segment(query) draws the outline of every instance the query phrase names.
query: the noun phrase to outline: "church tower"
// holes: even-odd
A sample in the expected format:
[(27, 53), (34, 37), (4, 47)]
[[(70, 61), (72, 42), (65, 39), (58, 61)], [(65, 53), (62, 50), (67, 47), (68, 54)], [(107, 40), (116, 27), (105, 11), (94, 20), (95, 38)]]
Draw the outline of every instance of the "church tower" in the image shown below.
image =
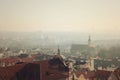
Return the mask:
[(92, 45), (91, 44), (91, 36), (89, 34), (88, 42), (88, 46)]
[(57, 55), (61, 56), (60, 55), (60, 50), (58, 46), (58, 51)]

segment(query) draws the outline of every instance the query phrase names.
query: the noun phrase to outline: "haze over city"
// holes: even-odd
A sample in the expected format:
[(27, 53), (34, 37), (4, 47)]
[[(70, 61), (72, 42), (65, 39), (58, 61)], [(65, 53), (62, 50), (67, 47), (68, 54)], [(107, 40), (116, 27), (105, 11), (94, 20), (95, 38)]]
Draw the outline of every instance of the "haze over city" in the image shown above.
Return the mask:
[(120, 80), (120, 0), (0, 0), (0, 80)]
[(120, 34), (120, 14), (120, 0), (0, 0), (0, 31), (2, 32), (6, 31), (27, 32), (36, 31), (61, 32), (74, 32), (93, 33), (97, 33), (102, 34), (107, 33), (114, 36)]

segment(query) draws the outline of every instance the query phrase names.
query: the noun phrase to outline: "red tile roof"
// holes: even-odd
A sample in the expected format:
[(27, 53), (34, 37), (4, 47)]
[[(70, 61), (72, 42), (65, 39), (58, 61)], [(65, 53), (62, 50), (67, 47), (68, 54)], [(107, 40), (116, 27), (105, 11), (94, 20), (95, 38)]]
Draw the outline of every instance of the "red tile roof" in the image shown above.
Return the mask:
[[(14, 80), (15, 77), (20, 78), (20, 80), (23, 80), (24, 76), (25, 77), (29, 80), (39, 80), (39, 76), (40, 76), (40, 80), (56, 80), (66, 78), (68, 77), (68, 72), (63, 72), (56, 69), (51, 69), (50, 67), (51, 65), (49, 64), (49, 60), (45, 60), (41, 61), (28, 63), (25, 63), (17, 64), (13, 66), (7, 67), (0, 67), (0, 76), (2, 79), (3, 80)], [(37, 75), (36, 73), (37, 71)], [(36, 76), (38, 77), (35, 77)]]
[(109, 75), (110, 77), (111, 72), (110, 71), (98, 70), (96, 71), (78, 71), (74, 72), (77, 78), (78, 76), (78, 78), (82, 75), (84, 75), (85, 79), (89, 79), (98, 78), (102, 79), (100, 78), (104, 79), (102, 78), (107, 79), (108, 79)]
[(120, 80), (120, 68), (119, 68), (115, 70), (114, 73), (118, 80)]
[(78, 71), (76, 72), (75, 73), (76, 77), (78, 77), (78, 79), (81, 75), (85, 75), (83, 76), (87, 79), (90, 78), (88, 79), (92, 78), (95, 78), (96, 77), (95, 72), (91, 71), (84, 71), (80, 72), (82, 71)]
[(7, 63), (17, 63), (19, 60), (19, 58), (15, 58), (17, 57), (13, 58), (4, 58), (0, 59), (0, 63), (4, 63), (2, 62)]
[(33, 60), (33, 58), (23, 58), (19, 60), (21, 60), (21, 62), (32, 62)]
[(109, 71), (101, 70), (97, 70), (96, 72), (96, 76), (99, 77), (103, 77), (108, 78), (111, 74), (113, 72)]
[(17, 72), (25, 66), (25, 64), (18, 64), (13, 66), (7, 67), (0, 67), (0, 76), (2, 79), (3, 80), (13, 80), (14, 79)]
[(36, 64), (40, 64), (40, 65), (41, 79), (44, 80), (56, 80), (66, 78), (68, 77), (68, 72), (62, 72), (56, 69), (51, 69), (50, 66), (52, 65), (49, 64), (49, 60), (45, 60), (41, 61), (35, 62)]

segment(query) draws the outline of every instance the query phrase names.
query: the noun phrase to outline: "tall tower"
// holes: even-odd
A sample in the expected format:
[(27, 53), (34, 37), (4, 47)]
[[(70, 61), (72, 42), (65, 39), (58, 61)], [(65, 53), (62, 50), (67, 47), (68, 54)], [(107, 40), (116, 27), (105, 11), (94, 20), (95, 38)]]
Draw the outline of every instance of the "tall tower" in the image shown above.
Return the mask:
[(58, 46), (58, 51), (57, 55), (61, 56), (60, 55), (60, 50)]
[(89, 34), (88, 42), (88, 46), (92, 45), (91, 44), (91, 36)]

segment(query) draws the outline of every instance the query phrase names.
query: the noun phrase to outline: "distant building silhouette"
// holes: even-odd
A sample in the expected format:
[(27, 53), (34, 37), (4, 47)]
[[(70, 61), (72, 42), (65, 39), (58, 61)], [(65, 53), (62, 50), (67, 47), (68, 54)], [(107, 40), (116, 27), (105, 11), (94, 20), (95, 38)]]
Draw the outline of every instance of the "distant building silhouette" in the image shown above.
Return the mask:
[(92, 42), (90, 34), (88, 38), (88, 43), (86, 44), (72, 44), (71, 49), (71, 53), (74, 54), (85, 55), (89, 55), (96, 52), (95, 49), (95, 47), (93, 47), (91, 42)]
[(88, 45), (89, 46), (91, 46), (91, 36), (89, 34)]

